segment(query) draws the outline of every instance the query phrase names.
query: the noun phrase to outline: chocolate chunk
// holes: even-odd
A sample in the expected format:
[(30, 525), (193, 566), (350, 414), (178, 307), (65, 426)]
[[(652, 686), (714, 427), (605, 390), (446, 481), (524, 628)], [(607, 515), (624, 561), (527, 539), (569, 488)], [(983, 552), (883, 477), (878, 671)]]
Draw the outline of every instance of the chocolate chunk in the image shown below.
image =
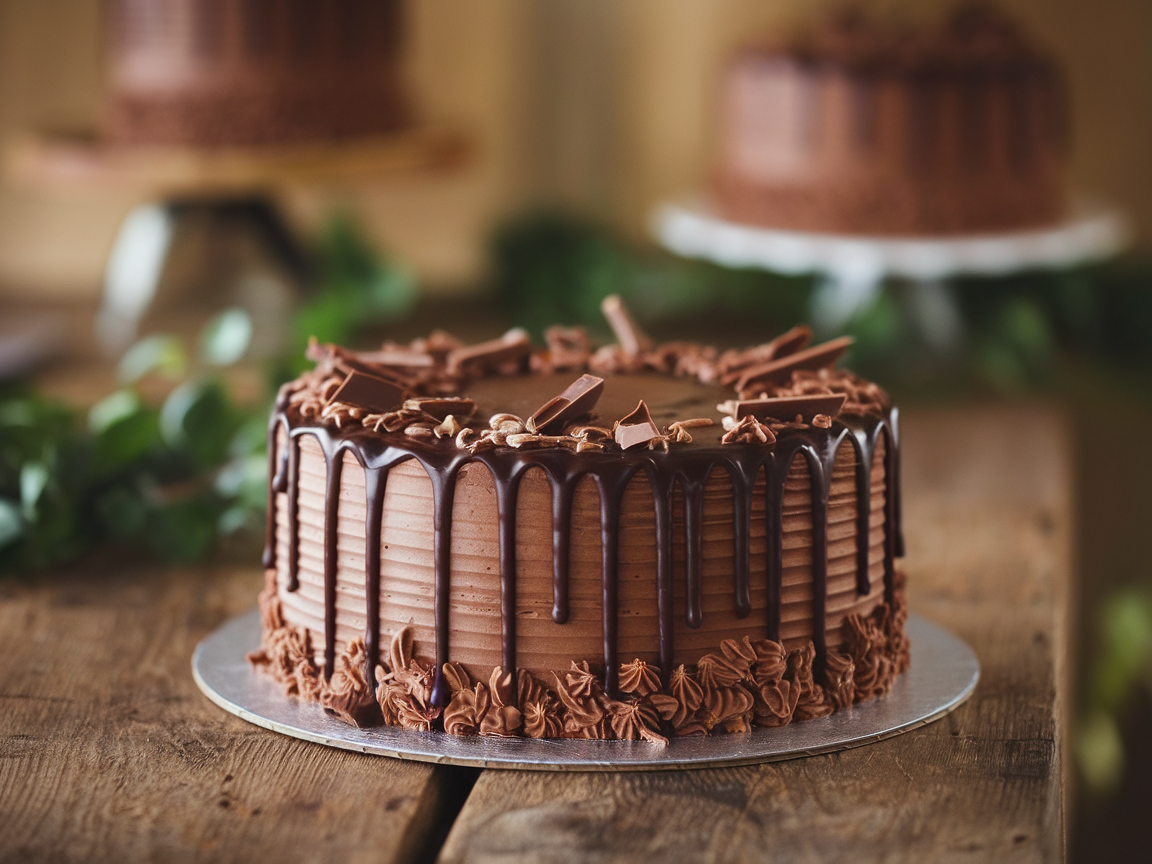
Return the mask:
[(475, 410), (475, 402), (469, 398), (461, 397), (459, 398), (441, 398), (411, 399), (406, 402), (405, 406), (422, 412), (440, 421), (444, 421), (450, 414), (460, 420), (468, 419)]
[(778, 382), (788, 379), (794, 370), (813, 370), (832, 367), (855, 341), (853, 337), (841, 337), (817, 346), (791, 354), (785, 357), (752, 367), (744, 372), (736, 383), (736, 389), (742, 392), (754, 386)]
[(621, 347), (626, 354), (632, 356), (651, 350), (653, 342), (638, 328), (620, 297), (614, 294), (605, 297), (601, 304), (601, 310), (611, 327)]
[(461, 372), (475, 373), (496, 369), (504, 365), (525, 359), (532, 353), (532, 344), (527, 332), (520, 328), (514, 328), (497, 339), (454, 350), (447, 355), (447, 363), (449, 371), (454, 374)]
[(773, 398), (741, 401), (737, 403), (735, 415), (738, 420), (746, 416), (753, 416), (760, 420), (771, 418), (787, 422), (794, 421), (798, 415), (803, 421), (810, 424), (817, 415), (825, 415), (830, 418), (836, 416), (840, 411), (846, 399), (844, 394)]
[(528, 431), (535, 433), (557, 434), (569, 424), (589, 413), (598, 401), (603, 391), (604, 379), (590, 374), (584, 374), (565, 389), (562, 394), (550, 400), (530, 417), (526, 424)]
[(617, 444), (626, 450), (647, 443), (653, 439), (661, 437), (661, 433), (652, 419), (650, 412), (644, 401), (640, 400), (636, 409), (628, 415), (620, 420), (615, 428), (614, 437)]
[(339, 402), (359, 406), (373, 413), (382, 413), (393, 410), (404, 402), (406, 394), (403, 388), (394, 382), (359, 371), (352, 370), (340, 386), (329, 399), (327, 405)]

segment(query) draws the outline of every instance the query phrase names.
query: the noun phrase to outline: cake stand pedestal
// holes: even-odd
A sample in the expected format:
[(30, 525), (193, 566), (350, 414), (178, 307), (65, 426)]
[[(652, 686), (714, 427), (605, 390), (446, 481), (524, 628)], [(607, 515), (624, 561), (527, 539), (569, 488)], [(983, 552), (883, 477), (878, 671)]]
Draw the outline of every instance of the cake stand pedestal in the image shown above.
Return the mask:
[(282, 189), (311, 185), (335, 185), (369, 181), (407, 173), (451, 169), (466, 162), (471, 152), (467, 139), (455, 130), (421, 126), (379, 137), (346, 142), (243, 149), (208, 149), (189, 147), (118, 147), (91, 135), (30, 134), (17, 141), (7, 154), (7, 174), (16, 182), (37, 187), (73, 190), (132, 190), (147, 202), (134, 207), (122, 221), (106, 265), (103, 302), (97, 318), (97, 335), (106, 353), (117, 355), (136, 338), (139, 323), (155, 297), (166, 262), (183, 232), (194, 223), (209, 223), (212, 230), (225, 232), (248, 231), (302, 292), (313, 288), (316, 276), (310, 254), (290, 230), (273, 198)]
[(773, 729), (757, 728), (750, 733), (672, 739), (664, 749), (646, 742), (569, 739), (544, 740), (451, 735), (443, 732), (421, 732), (386, 726), (357, 729), (327, 715), (318, 705), (301, 703), (284, 696), (282, 687), (247, 663), (246, 653), (258, 648), (261, 626), (257, 610), (225, 623), (199, 644), (192, 658), (193, 675), (202, 692), (220, 707), (252, 723), (280, 733), (337, 748), (407, 759), (470, 767), (533, 770), (600, 771), (667, 770), (729, 766), (782, 760), (864, 746), (923, 726), (952, 712), (972, 694), (981, 670), (971, 647), (948, 631), (912, 614), (906, 626), (913, 656), (909, 671), (897, 679), (889, 696), (864, 702), (826, 717)]
[(1066, 219), (1053, 226), (1024, 231), (932, 237), (894, 237), (832, 234), (783, 230), (738, 223), (721, 218), (703, 197), (693, 197), (659, 206), (652, 215), (652, 231), (663, 247), (680, 256), (706, 260), (728, 267), (756, 268), (789, 275), (815, 274), (820, 280), (812, 301), (813, 324), (824, 333), (839, 329), (857, 312), (872, 305), (886, 277), (906, 278), (918, 286), (914, 311), (929, 342), (946, 347), (961, 334), (959, 314), (943, 285), (945, 279), (960, 276), (1002, 276), (1030, 269), (1057, 270), (1110, 258), (1125, 248), (1131, 232), (1120, 211), (1106, 205), (1085, 201), (1075, 202)]

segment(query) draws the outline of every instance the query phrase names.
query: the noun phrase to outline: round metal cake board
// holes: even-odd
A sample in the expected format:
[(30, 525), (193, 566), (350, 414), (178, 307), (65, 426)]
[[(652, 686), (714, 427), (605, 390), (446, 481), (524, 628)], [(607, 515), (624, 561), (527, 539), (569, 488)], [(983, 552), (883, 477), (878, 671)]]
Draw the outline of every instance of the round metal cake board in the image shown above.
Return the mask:
[(280, 685), (248, 664), (246, 654), (259, 646), (260, 620), (255, 611), (226, 622), (199, 644), (192, 658), (194, 679), (207, 697), (224, 709), (252, 723), (280, 733), (329, 746), (391, 757), (462, 766), (530, 770), (610, 771), (659, 770), (719, 767), (781, 760), (863, 746), (918, 728), (946, 715), (969, 698), (979, 678), (979, 664), (971, 647), (948, 631), (912, 614), (906, 626), (912, 649), (911, 669), (897, 680), (889, 696), (865, 702), (826, 717), (772, 729), (758, 728), (750, 733), (672, 739), (666, 749), (641, 741), (507, 739), (412, 731), (393, 727), (353, 728), (326, 714), (319, 706), (286, 698)]

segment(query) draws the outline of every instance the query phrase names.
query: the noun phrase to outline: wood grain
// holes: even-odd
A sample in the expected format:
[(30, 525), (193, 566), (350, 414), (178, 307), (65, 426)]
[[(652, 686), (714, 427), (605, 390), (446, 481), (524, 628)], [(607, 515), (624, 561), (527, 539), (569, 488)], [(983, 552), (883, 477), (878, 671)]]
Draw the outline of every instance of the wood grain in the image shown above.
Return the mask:
[(367, 757), (273, 734), (224, 713), (199, 693), (191, 679), (190, 656), (197, 641), (226, 618), (251, 608), (262, 581), (259, 571), (134, 571), (122, 574), (101, 571), (37, 576), (26, 584), (0, 583), (0, 861), (224, 861), (409, 860), (422, 853), (452, 780), (445, 769), (414, 763)]
[(1071, 542), (1069, 451), (1061, 416), (1040, 406), (911, 416), (905, 420), (903, 451), (908, 575), (912, 609), (964, 636), (979, 654), (984, 674), (972, 701), (942, 721), (898, 738), (851, 751), (764, 766), (666, 774), (539, 774), (490, 771), (482, 774), (447, 839), (442, 862), (535, 861), (853, 861), (1050, 861), (1062, 859), (1064, 806), (1060, 748), (1064, 681), (1064, 622)]

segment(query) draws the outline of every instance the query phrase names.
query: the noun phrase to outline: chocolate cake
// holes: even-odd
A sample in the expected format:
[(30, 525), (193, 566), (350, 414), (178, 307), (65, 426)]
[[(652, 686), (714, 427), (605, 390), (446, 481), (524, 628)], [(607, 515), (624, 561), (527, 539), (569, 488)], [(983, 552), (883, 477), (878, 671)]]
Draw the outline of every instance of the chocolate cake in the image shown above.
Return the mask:
[(712, 186), (719, 213), (732, 220), (794, 230), (859, 234), (909, 235), (993, 232), (1039, 226), (1057, 221), (1063, 213), (1063, 171), (1066, 159), (1067, 95), (1061, 69), (1010, 20), (984, 3), (966, 3), (955, 9), (943, 24), (910, 29), (887, 25), (858, 11), (840, 11), (810, 30), (749, 47), (738, 54), (725, 73), (719, 119), (718, 151)]
[(105, 129), (110, 140), (124, 144), (222, 146), (243, 147), (331, 141), (386, 132), (404, 124), (408, 115), (399, 80), (400, 0), (110, 0), (107, 6), (109, 88)]
[(282, 683), (288, 696), (317, 702), (347, 722), (474, 734), (667, 740), (668, 736), (736, 731), (821, 716), (887, 692), (909, 661), (897, 559), (901, 554), (897, 410), (879, 387), (835, 366), (850, 339), (808, 348), (811, 331), (801, 326), (755, 348), (722, 352), (692, 343), (652, 346), (614, 297), (604, 307), (619, 341), (593, 352), (580, 329), (552, 328), (541, 350), (520, 330), (478, 345), (464, 346), (445, 334), (365, 353), (315, 343), (308, 350), (317, 367), (281, 389), (269, 428), (270, 470), (262, 646), (250, 659)]

